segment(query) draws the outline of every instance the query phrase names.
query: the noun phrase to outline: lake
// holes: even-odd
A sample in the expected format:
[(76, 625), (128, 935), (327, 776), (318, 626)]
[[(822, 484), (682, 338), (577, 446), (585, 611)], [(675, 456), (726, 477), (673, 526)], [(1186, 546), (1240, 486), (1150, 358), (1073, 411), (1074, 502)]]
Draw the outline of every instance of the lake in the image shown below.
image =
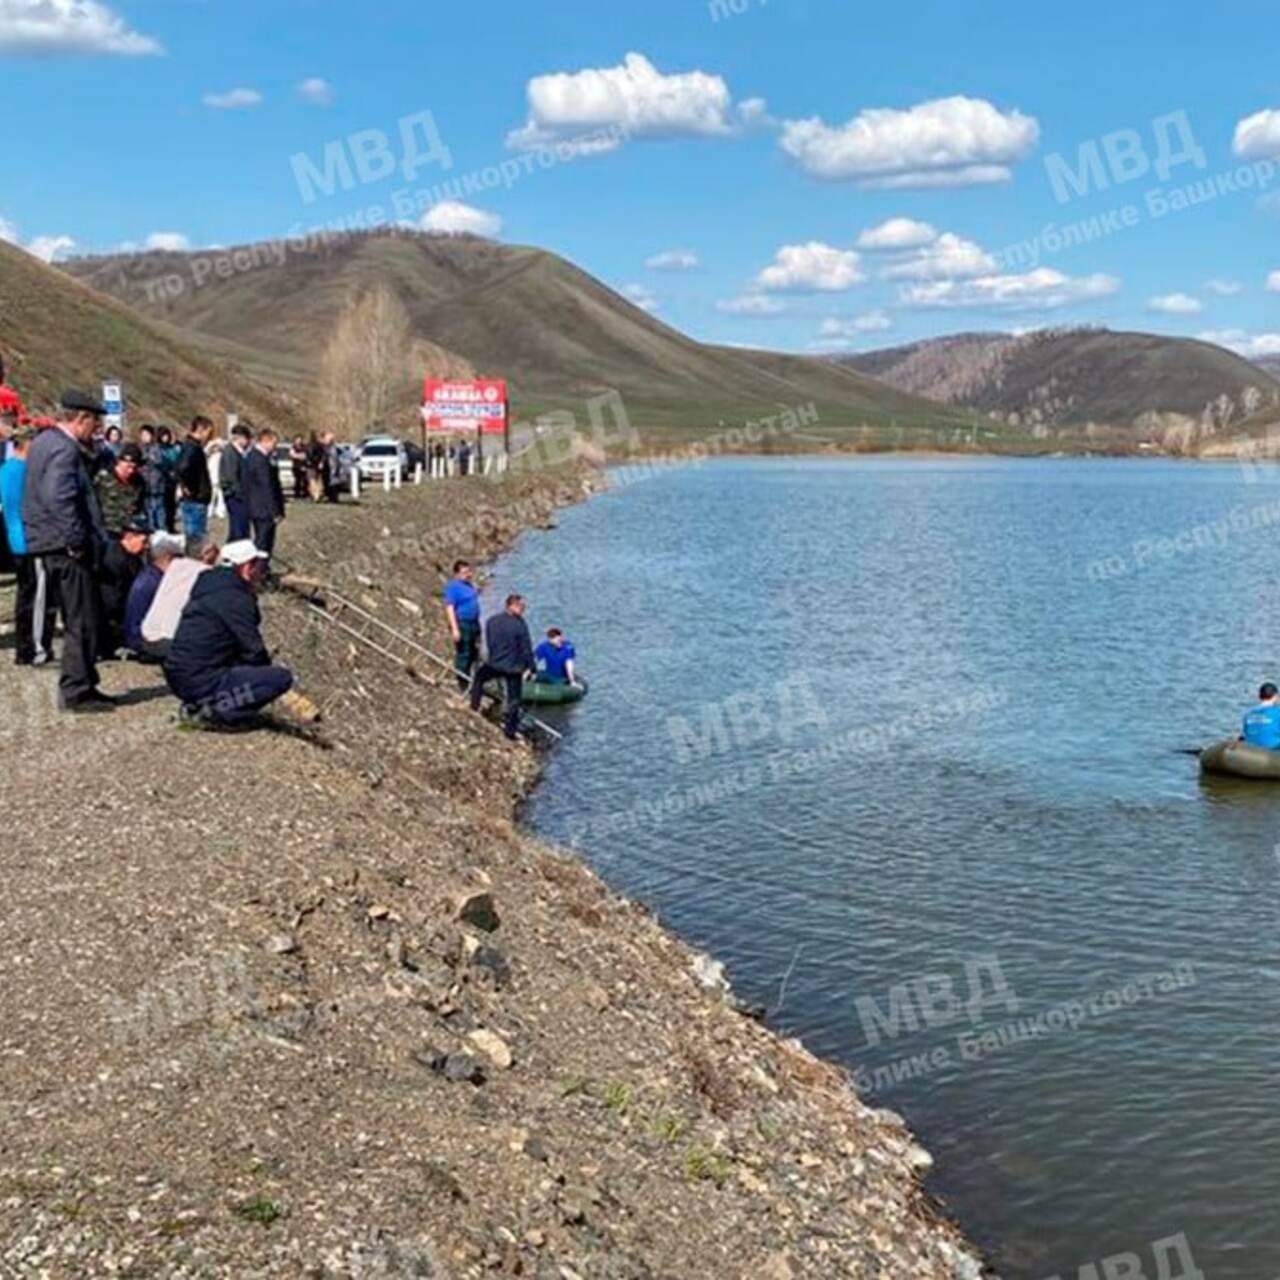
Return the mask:
[(1262, 678), (1280, 679), (1280, 473), (1151, 460), (883, 460), (729, 460), (653, 473), (621, 470), (616, 490), (562, 514), (558, 529), (528, 535), (496, 569), (490, 592), (525, 591), (534, 628), (565, 627), (593, 684), (588, 700), (558, 718), (566, 733), (526, 814), (539, 834), (575, 847), (619, 890), (652, 904), (666, 923), (725, 962), (739, 996), (770, 1011), (771, 1024), (854, 1071), (870, 1103), (902, 1112), (938, 1162), (929, 1187), (1008, 1278), (1042, 1280), (1128, 1253), (1152, 1276), (1159, 1242), (1176, 1236), (1211, 1280), (1260, 1280), (1280, 1273), (1280, 786), (1202, 781), (1190, 750), (1235, 732)]

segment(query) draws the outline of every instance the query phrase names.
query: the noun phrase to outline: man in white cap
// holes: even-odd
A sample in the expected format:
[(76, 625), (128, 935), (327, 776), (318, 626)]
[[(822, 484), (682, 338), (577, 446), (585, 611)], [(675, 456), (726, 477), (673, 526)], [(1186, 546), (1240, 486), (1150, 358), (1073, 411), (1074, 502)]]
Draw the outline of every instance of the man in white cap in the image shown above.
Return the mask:
[(261, 634), (261, 617), (256, 597), (265, 578), (266, 556), (248, 539), (229, 542), (223, 549), (216, 567), (196, 579), (162, 669), (172, 693), (181, 700), (184, 721), (212, 728), (248, 727), (255, 722), (259, 711), (289, 691), (294, 679), (288, 668), (272, 665)]

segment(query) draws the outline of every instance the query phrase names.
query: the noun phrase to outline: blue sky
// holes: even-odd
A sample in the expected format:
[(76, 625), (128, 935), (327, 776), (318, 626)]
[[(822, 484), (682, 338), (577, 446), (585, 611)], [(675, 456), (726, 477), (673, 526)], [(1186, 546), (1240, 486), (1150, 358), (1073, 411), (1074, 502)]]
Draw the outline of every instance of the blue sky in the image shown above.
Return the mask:
[[(389, 0), (0, 0), (0, 54), (6, 105), (6, 182), (0, 193), (0, 234), (46, 257), (144, 244), (232, 245), (392, 210), (397, 191), (418, 199), (411, 219), (442, 230), (473, 228), (559, 252), (697, 338), (799, 350), (861, 350), (957, 330), (1089, 323), (1190, 335), (1209, 333), (1249, 354), (1280, 350), (1280, 66), (1274, 54), (1274, 13), (1261, 3), (1039, 5), (918, 1), (909, 10), (828, 0), (656, 0), (610, 7), (578, 0), (475, 0), (463, 7)], [(401, 163), (400, 122), (430, 113), (451, 162), (382, 177), (380, 135)], [(304, 203), (295, 156), (323, 169), (327, 147), (352, 163), (352, 183)], [(1062, 177), (1096, 152), (1104, 184)], [(361, 134), (370, 148), (362, 182), (349, 139)], [(1175, 146), (1166, 175), (1157, 172), (1161, 129)], [(1179, 147), (1181, 120), (1200, 152)], [(1194, 185), (1194, 203), (1172, 194)], [(514, 179), (494, 184), (503, 162)]]

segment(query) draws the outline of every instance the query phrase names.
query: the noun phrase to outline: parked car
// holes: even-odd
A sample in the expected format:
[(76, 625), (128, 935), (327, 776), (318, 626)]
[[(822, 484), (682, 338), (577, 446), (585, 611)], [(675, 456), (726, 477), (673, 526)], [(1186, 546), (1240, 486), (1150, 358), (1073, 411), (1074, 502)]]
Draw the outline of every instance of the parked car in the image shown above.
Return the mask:
[(291, 459), (289, 446), (284, 444), (277, 444), (273, 454), (273, 460), (278, 470), (281, 484), (286, 494), (293, 494), (293, 467)]
[(370, 436), (361, 443), (358, 455), (358, 469), (363, 482), (381, 482), (388, 472), (394, 478), (398, 475), (403, 479), (409, 472), (408, 454), (403, 443), (395, 438), (388, 436)]

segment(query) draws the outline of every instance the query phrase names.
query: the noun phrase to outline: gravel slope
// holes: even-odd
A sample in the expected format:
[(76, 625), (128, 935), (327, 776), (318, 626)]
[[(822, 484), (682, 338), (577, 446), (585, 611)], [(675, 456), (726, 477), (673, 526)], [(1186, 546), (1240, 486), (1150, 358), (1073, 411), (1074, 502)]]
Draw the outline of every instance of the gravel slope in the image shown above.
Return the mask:
[[(326, 715), (320, 734), (273, 728), (235, 737), (180, 731), (154, 673), (128, 664), (108, 667), (108, 690), (129, 690), (130, 704), (113, 716), (73, 721), (52, 710), (55, 673), (14, 669), (0, 648), (1, 736), (10, 767), (0, 865), (6, 896), (0, 939), (0, 1275), (64, 1277), (618, 1277), (977, 1277), (979, 1268), (918, 1187), (927, 1159), (895, 1117), (862, 1106), (838, 1071), (772, 1035), (694, 977), (695, 955), (640, 908), (615, 896), (579, 862), (520, 833), (511, 816), (538, 769), (535, 753), (465, 712), (429, 663), (412, 672), (362, 649), (281, 590), (266, 600), (270, 632)], [(578, 473), (377, 493), (361, 508), (293, 511), (281, 548), (294, 573), (329, 584), (442, 650), (439, 612), (430, 596), (455, 553), (486, 558), (592, 486)]]

